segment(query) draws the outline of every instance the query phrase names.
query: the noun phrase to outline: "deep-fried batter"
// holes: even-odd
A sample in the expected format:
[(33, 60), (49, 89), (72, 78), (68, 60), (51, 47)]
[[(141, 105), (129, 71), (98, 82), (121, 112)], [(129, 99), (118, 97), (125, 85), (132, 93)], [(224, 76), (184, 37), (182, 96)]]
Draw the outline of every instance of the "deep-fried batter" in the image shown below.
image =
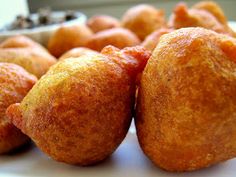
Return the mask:
[(17, 36), (10, 37), (1, 43), (0, 44), (0, 48), (28, 48), (26, 47), (35, 48), (42, 49), (42, 51), (44, 51), (48, 52), (46, 48), (43, 47), (43, 46), (29, 38), (25, 36), (21, 35), (15, 35)]
[(67, 58), (77, 58), (83, 55), (90, 54), (97, 54), (97, 52), (88, 48), (82, 47), (76, 47), (78, 48), (74, 48), (63, 54), (59, 59), (59, 60), (63, 60)]
[(133, 33), (130, 31), (126, 29), (122, 28), (111, 28), (113, 29), (104, 30), (93, 35), (89, 40), (86, 46), (87, 47), (89, 48), (97, 51), (101, 51), (105, 46), (110, 45), (114, 46), (121, 49), (125, 47), (134, 46), (138, 45), (140, 42), (139, 38)]
[(140, 47), (128, 48), (122, 50), (109, 46), (102, 50), (102, 54), (84, 55), (76, 59), (74, 58), (63, 60), (52, 66), (45, 76), (40, 79), (20, 104), (13, 104), (8, 108), (7, 113), (12, 122), (32, 139), (40, 149), (56, 160), (72, 164), (87, 165), (97, 163), (112, 154), (124, 138), (128, 130), (131, 121), (134, 102), (135, 86), (135, 81), (136, 75), (142, 71), (151, 54)]
[(92, 17), (87, 21), (87, 26), (95, 33), (99, 32), (100, 31), (113, 28), (118, 27), (120, 27), (120, 23), (119, 20), (113, 17), (106, 15), (96, 15)]
[[(213, 2), (208, 7), (207, 4), (197, 4), (192, 8), (189, 9), (185, 3), (181, 2), (182, 3), (177, 4), (172, 15), (171, 16), (169, 21), (168, 26), (172, 28), (178, 29), (186, 27), (201, 27), (215, 31), (219, 33), (221, 33), (226, 34), (231, 36), (235, 36), (235, 34), (225, 21), (224, 18), (226, 18), (218, 5)], [(214, 7), (215, 7), (214, 10), (210, 9)]]
[(121, 21), (121, 25), (126, 28), (127, 28), (132, 31), (142, 40), (144, 40), (146, 36), (147, 36), (154, 31), (163, 27), (166, 25), (164, 12), (163, 10), (159, 10), (157, 9), (153, 6), (145, 4), (141, 4), (130, 8), (127, 11), (123, 16), (122, 20)]
[(235, 157), (236, 155), (236, 83), (236, 40), (228, 36), (213, 32), (213, 31), (201, 28), (184, 28), (162, 36), (160, 41), (154, 51), (142, 75), (141, 83), (138, 98), (138, 106), (136, 122), (137, 133), (140, 144), (145, 154), (157, 165), (169, 171), (190, 171), (206, 167)]
[(155, 31), (146, 37), (144, 41), (142, 42), (142, 46), (151, 51), (153, 51), (157, 45), (159, 41), (161, 36), (164, 34), (166, 34), (174, 30), (166, 28), (162, 28), (160, 29)]
[(57, 58), (58, 58), (64, 53), (71, 49), (75, 48), (76, 47), (82, 47), (87, 43), (88, 39), (92, 36), (92, 32), (87, 26), (82, 24), (77, 24), (79, 25), (69, 26), (63, 26), (58, 29), (50, 38), (48, 44), (48, 48), (49, 52)]
[(25, 48), (7, 48), (1, 49), (0, 47), (0, 62), (14, 63), (21, 66), (29, 72), (33, 74), (39, 78), (44, 74), (45, 74), (49, 67), (56, 63), (56, 59), (48, 53), (36, 47), (36, 48), (27, 47)]
[(29, 139), (26, 135), (22, 134), (20, 130), (15, 127), (12, 123), (10, 123), (6, 116), (5, 112), (8, 106), (14, 103), (19, 102), (20, 102), (37, 80), (36, 77), (32, 75), (27, 72), (22, 68), (21, 67), (14, 64), (6, 63), (0, 63), (0, 154), (5, 153), (6, 153), (13, 150), (26, 143)]

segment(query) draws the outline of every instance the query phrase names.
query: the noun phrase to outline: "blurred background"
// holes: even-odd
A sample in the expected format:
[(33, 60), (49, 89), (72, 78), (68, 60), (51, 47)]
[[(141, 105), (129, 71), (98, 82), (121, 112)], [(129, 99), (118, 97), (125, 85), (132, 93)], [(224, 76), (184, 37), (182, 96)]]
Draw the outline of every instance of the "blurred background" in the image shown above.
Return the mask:
[[(120, 18), (127, 8), (128, 8), (134, 5), (142, 3), (146, 3), (154, 5), (158, 8), (162, 8), (166, 10), (166, 15), (169, 16), (176, 3), (181, 1), (175, 0), (140, 0), (64, 0), (66, 1), (58, 0), (39, 0), (41, 1), (33, 0), (28, 0), (29, 8), (30, 12), (35, 12), (41, 7), (43, 7), (50, 6), (52, 10), (68, 10), (66, 9), (78, 10), (84, 13), (89, 17), (95, 14), (106, 14), (114, 16)], [(235, 10), (236, 4), (236, 0), (216, 0), (217, 3), (219, 3), (225, 12), (229, 20), (236, 20), (236, 15)], [(196, 0), (185, 0), (186, 3), (190, 5), (195, 4), (193, 3), (199, 2)]]
[[(167, 19), (178, 2), (181, 2), (178, 0), (112, 0), (47, 0), (12, 0), (8, 1), (2, 1), (0, 8), (0, 42), (9, 37), (20, 33), (12, 30), (21, 28), (14, 28), (20, 26), (27, 27), (21, 29), (27, 29), (19, 34), (21, 34), (26, 35), (39, 42), (45, 45), (50, 35), (56, 30), (56, 26), (49, 28), (40, 29), (26, 30), (31, 29), (28, 25), (34, 26), (36, 21), (36, 23), (40, 22), (39, 25), (46, 27), (45, 22), (50, 21), (50, 15), (54, 14), (57, 19), (63, 19), (67, 19), (68, 10), (72, 10), (75, 12), (79, 11), (85, 14), (88, 18), (94, 15), (103, 14), (110, 15), (119, 18), (121, 18), (126, 10), (131, 7), (138, 4), (144, 3), (154, 5), (158, 9), (164, 9)], [(236, 0), (215, 0), (221, 7), (224, 11), (229, 21), (236, 21), (236, 15), (235, 10), (236, 4)], [(86, 21), (86, 17), (81, 14), (72, 12), (78, 21), (74, 21), (74, 23), (83, 23)], [(187, 6), (191, 6), (200, 1), (194, 0), (184, 0), (189, 5)], [(49, 13), (38, 13), (36, 12), (44, 12), (46, 8)], [(63, 11), (58, 13), (51, 13), (51, 11)], [(28, 14), (36, 13), (38, 14), (33, 16)], [(65, 15), (59, 18), (59, 13)], [(236, 27), (236, 23), (233, 22), (232, 24)], [(54, 23), (55, 24), (60, 24), (61, 20), (60, 23)], [(70, 24), (72, 25), (72, 20)], [(70, 18), (73, 16), (69, 16)]]
[[(77, 10), (82, 12), (89, 17), (95, 14), (106, 14), (114, 16), (120, 18), (125, 11), (125, 10), (134, 5), (142, 3), (146, 3), (154, 5), (158, 8), (162, 8), (165, 9), (167, 18), (169, 16), (172, 10), (178, 1), (178, 0), (137, 0), (64, 0), (66, 1), (58, 0), (13, 0), (9, 1), (5, 1), (0, 7), (0, 25), (4, 22), (12, 19), (12, 15), (20, 13), (24, 15), (28, 13), (35, 13), (40, 8), (45, 7), (49, 7), (53, 10)], [(220, 4), (229, 20), (236, 20), (236, 12), (235, 14), (236, 0), (216, 0), (216, 2)], [(197, 0), (185, 0), (187, 4), (191, 5), (197, 2)]]

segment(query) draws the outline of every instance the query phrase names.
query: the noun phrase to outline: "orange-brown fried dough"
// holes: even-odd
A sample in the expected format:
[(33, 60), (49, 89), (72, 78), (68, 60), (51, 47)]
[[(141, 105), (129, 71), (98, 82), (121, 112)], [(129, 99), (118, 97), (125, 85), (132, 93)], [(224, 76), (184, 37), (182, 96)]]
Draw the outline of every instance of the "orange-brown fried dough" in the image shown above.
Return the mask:
[(236, 94), (236, 40), (228, 36), (216, 33), (210, 30), (199, 28), (184, 28), (162, 36), (157, 48), (153, 51), (152, 55), (142, 75), (138, 98), (138, 105), (136, 121), (136, 125), (139, 142), (145, 154), (157, 165), (169, 171), (190, 171), (206, 167), (232, 158), (236, 156)]
[(92, 31), (85, 25), (81, 24), (77, 25), (69, 26), (63, 26), (58, 29), (50, 38), (48, 44), (48, 49), (51, 54), (58, 58), (64, 53), (71, 49), (75, 48), (76, 47), (82, 47), (86, 44), (88, 40), (91, 36), (92, 35)]
[(111, 28), (113, 29), (104, 30), (93, 35), (89, 40), (86, 46), (87, 47), (89, 48), (97, 51), (101, 51), (105, 46), (110, 45), (114, 46), (121, 49), (125, 47), (135, 46), (139, 44), (140, 42), (139, 38), (133, 33), (130, 31), (126, 29), (122, 28)]
[(121, 21), (121, 25), (125, 28), (127, 28), (132, 31), (142, 40), (144, 40), (146, 36), (147, 36), (154, 31), (163, 27), (166, 25), (165, 19), (164, 12), (163, 10), (159, 10), (157, 9), (153, 6), (145, 4), (140, 4), (142, 5), (139, 5), (132, 7), (125, 12)]
[(207, 11), (216, 17), (219, 22), (223, 24), (227, 24), (228, 22), (226, 17), (223, 11), (219, 5), (213, 1), (201, 1), (197, 3), (191, 8), (203, 10)]
[(118, 27), (120, 27), (120, 23), (119, 20), (113, 17), (106, 15), (96, 15), (92, 17), (87, 21), (87, 26), (95, 33), (99, 32), (100, 31), (113, 28)]
[(218, 7), (213, 10), (210, 10), (212, 5), (210, 7), (206, 7), (206, 6), (199, 4), (201, 5), (195, 4), (197, 5), (192, 8), (188, 8), (186, 4), (181, 2), (182, 3), (177, 4), (172, 15), (171, 16), (169, 20), (168, 26), (175, 29), (178, 29), (186, 27), (201, 27), (215, 31), (219, 33), (221, 33), (226, 34), (231, 36), (235, 36), (235, 34), (229, 26), (224, 22), (222, 14), (220, 16), (219, 8), (220, 7), (216, 4), (212, 7)]
[(7, 48), (1, 49), (0, 47), (0, 62), (14, 63), (21, 66), (29, 72), (33, 74), (39, 78), (44, 74), (45, 74), (49, 67), (56, 63), (56, 59), (48, 53), (36, 47), (36, 48), (27, 47), (25, 48)]
[(101, 54), (83, 55), (77, 59), (74, 58), (63, 60), (54, 65), (45, 76), (41, 78), (20, 104), (15, 104), (10, 106), (7, 111), (8, 116), (14, 124), (30, 137), (36, 144), (39, 148), (54, 159), (66, 163), (82, 165), (87, 165), (97, 163), (112, 154), (124, 138), (128, 130), (132, 116), (131, 112), (134, 104), (135, 83), (135, 78), (138, 73), (142, 71), (150, 55), (151, 54), (140, 47), (132, 48), (127, 48), (122, 50), (109, 46), (104, 49)]
[(162, 28), (160, 29), (155, 31), (146, 37), (144, 41), (142, 42), (142, 46), (151, 51), (153, 51), (157, 45), (159, 41), (161, 36), (164, 34), (166, 34), (174, 30), (166, 28)]
[(21, 67), (14, 64), (4, 63), (0, 63), (0, 154), (5, 153), (6, 153), (13, 150), (26, 143), (29, 139), (26, 135), (22, 134), (20, 130), (15, 127), (6, 117), (6, 116), (5, 112), (8, 106), (14, 103), (19, 102), (20, 102), (37, 80), (36, 77), (32, 75), (27, 72), (22, 68)]
[(59, 60), (63, 60), (67, 58), (77, 58), (83, 55), (92, 54), (97, 54), (99, 53), (95, 51), (88, 48), (82, 47), (76, 47), (78, 48), (74, 48), (63, 54), (59, 59)]
[(25, 36), (21, 35), (15, 35), (17, 36), (10, 37), (2, 42), (1, 44), (0, 42), (0, 48), (28, 48), (26, 47), (35, 48), (42, 49), (42, 51), (48, 52), (43, 46), (29, 38)]

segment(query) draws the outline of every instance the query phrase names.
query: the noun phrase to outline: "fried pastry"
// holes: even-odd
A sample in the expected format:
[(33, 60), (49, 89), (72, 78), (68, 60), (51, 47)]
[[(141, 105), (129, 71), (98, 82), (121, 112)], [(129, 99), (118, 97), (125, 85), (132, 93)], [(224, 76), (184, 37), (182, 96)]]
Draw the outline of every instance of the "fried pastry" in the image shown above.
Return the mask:
[(92, 17), (87, 21), (87, 26), (95, 33), (99, 32), (100, 31), (113, 28), (118, 27), (120, 27), (120, 23), (119, 20), (113, 17), (106, 15), (96, 15)]
[(0, 44), (0, 48), (28, 48), (26, 47), (35, 48), (42, 49), (42, 51), (48, 52), (43, 46), (29, 38), (25, 36), (21, 35), (15, 35), (17, 36), (10, 37), (6, 39), (6, 40), (1, 43)]
[(137, 116), (135, 120), (139, 142), (144, 152), (156, 165), (169, 171), (190, 171), (210, 166), (229, 159), (236, 157), (236, 85), (236, 40), (226, 35), (224, 35), (202, 28), (183, 28), (162, 36), (160, 41), (152, 54), (142, 75), (138, 97)]
[(97, 52), (88, 48), (82, 47), (76, 47), (78, 48), (74, 48), (63, 54), (59, 59), (59, 60), (63, 60), (67, 58), (77, 58), (83, 55), (90, 54), (97, 54)]
[[(172, 15), (171, 16), (169, 21), (168, 26), (175, 29), (178, 29), (186, 27), (201, 27), (212, 30), (216, 32), (226, 34), (231, 36), (235, 36), (235, 34), (232, 29), (228, 26), (226, 22), (224, 22), (223, 16), (222, 12), (217, 5), (208, 7), (200, 4), (196, 4), (194, 7), (189, 9), (185, 3), (181, 2), (181, 3), (177, 4)], [(214, 6), (218, 7), (213, 9), (212, 11), (210, 7), (216, 7)]]
[(34, 141), (39, 148), (55, 160), (71, 164), (86, 165), (90, 165), (100, 161), (112, 154), (125, 137), (130, 125), (134, 103), (135, 84), (136, 75), (142, 71), (147, 61), (150, 56), (149, 52), (140, 47), (127, 48), (120, 50), (112, 46), (108, 46), (103, 50), (101, 54), (83, 55), (76, 59), (74, 58), (63, 60), (52, 66), (45, 76), (41, 78), (27, 95), (21, 103), (11, 105), (7, 110), (7, 115), (11, 121)]
[(228, 22), (226, 17), (223, 11), (219, 5), (213, 1), (201, 1), (197, 3), (191, 8), (196, 9), (198, 9), (207, 11), (216, 17), (219, 22), (223, 24), (227, 24)]
[(139, 39), (135, 34), (128, 30), (123, 28), (111, 28), (113, 29), (104, 30), (95, 34), (91, 37), (86, 45), (86, 47), (97, 51), (101, 51), (105, 46), (110, 45), (114, 46), (121, 49), (125, 47), (135, 46), (141, 43)]
[(145, 4), (141, 4), (141, 5), (134, 6), (127, 10), (123, 16), (121, 22), (122, 27), (126, 28), (130, 30), (136, 34), (141, 40), (144, 40), (146, 36), (147, 36), (154, 31), (163, 27), (166, 25), (164, 12), (163, 10), (159, 10), (157, 9), (153, 6)]
[(160, 37), (164, 34), (166, 34), (174, 30), (166, 28), (162, 28), (160, 29), (155, 31), (146, 37), (144, 41), (143, 41), (141, 45), (147, 49), (151, 51), (153, 51), (157, 45), (160, 39)]
[(45, 74), (50, 67), (51, 66), (56, 63), (56, 59), (51, 55), (45, 51), (41, 51), (43, 50), (36, 47), (34, 48), (28, 47), (24, 48), (7, 48), (1, 49), (0, 47), (0, 62), (14, 63), (21, 66), (29, 72), (33, 74), (39, 78), (44, 74)]
[(36, 77), (30, 74), (24, 70), (24, 69), (17, 65), (9, 63), (0, 63), (0, 154), (9, 152), (19, 147), (29, 141), (29, 138), (25, 135), (10, 122), (6, 117), (6, 116), (5, 112), (8, 106), (14, 103), (19, 102), (20, 102), (27, 93), (32, 87), (37, 80)]
[(84, 47), (88, 40), (92, 35), (92, 31), (85, 25), (81, 24), (80, 25), (68, 26), (63, 26), (58, 29), (50, 38), (48, 44), (48, 48), (49, 52), (57, 58), (58, 58), (63, 54), (71, 49), (78, 47)]

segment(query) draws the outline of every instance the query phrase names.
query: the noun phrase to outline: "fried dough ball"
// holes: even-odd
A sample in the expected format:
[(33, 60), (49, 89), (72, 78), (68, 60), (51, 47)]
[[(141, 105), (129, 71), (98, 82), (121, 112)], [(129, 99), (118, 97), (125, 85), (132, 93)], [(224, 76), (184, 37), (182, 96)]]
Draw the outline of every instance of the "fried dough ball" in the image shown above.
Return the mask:
[(77, 58), (83, 55), (92, 54), (97, 54), (99, 53), (95, 51), (88, 48), (82, 47), (76, 47), (78, 48), (74, 48), (70, 50), (64, 54), (59, 58), (59, 60), (63, 60), (67, 58)]
[(157, 45), (159, 41), (161, 36), (164, 34), (166, 34), (174, 30), (166, 28), (162, 28), (160, 29), (155, 31), (146, 37), (144, 41), (142, 42), (142, 46), (151, 51), (153, 51)]
[(21, 35), (17, 35), (17, 36), (10, 37), (1, 43), (0, 44), (0, 48), (28, 48), (26, 47), (37, 48), (42, 49), (44, 51), (48, 52), (43, 46), (29, 38), (25, 36)]
[(150, 55), (150, 53), (139, 47), (120, 50), (113, 47), (109, 46), (102, 50), (102, 54), (84, 55), (76, 59), (74, 58), (63, 60), (52, 66), (45, 76), (41, 78), (23, 100), (20, 104), (13, 104), (8, 108), (7, 113), (12, 122), (33, 140), (39, 148), (55, 160), (71, 164), (86, 165), (97, 163), (112, 154), (125, 137), (130, 125), (134, 103), (135, 83), (134, 85), (136, 75), (142, 71)]
[(145, 154), (157, 165), (169, 171), (190, 171), (206, 167), (236, 157), (236, 116), (235, 112), (236, 108), (236, 40), (228, 36), (213, 32), (213, 31), (201, 28), (182, 28), (182, 29), (163, 35), (157, 47), (153, 52), (151, 57), (142, 75), (141, 83), (138, 98), (138, 103), (137, 116), (135, 120), (139, 142)]
[(37, 80), (36, 77), (30, 74), (24, 70), (24, 69), (17, 65), (8, 63), (0, 63), (0, 154), (9, 152), (19, 147), (29, 141), (29, 138), (25, 135), (11, 123), (10, 122), (7, 118), (5, 112), (8, 106), (14, 103), (19, 102), (20, 102)]
[(212, 1), (202, 1), (197, 3), (191, 8), (203, 10), (207, 11), (216, 17), (219, 22), (223, 24), (227, 24), (227, 19), (223, 11), (220, 6), (216, 3)]
[[(212, 13), (210, 10), (206, 10), (202, 8), (192, 8), (188, 9), (187, 5), (185, 3), (181, 2), (182, 3), (177, 4), (172, 15), (171, 16), (168, 24), (170, 28), (178, 29), (186, 27), (201, 27), (215, 31), (219, 33), (221, 33), (226, 34), (231, 36), (235, 36), (235, 34), (226, 23), (221, 23), (220, 19), (218, 21), (219, 15), (215, 16), (215, 12)], [(214, 10), (217, 11), (217, 8)]]
[(0, 47), (0, 62), (14, 63), (21, 66), (29, 72), (33, 74), (39, 78), (44, 74), (45, 74), (49, 67), (56, 63), (56, 59), (48, 53), (44, 51), (41, 50), (43, 49), (27, 47), (25, 48), (7, 48), (1, 49)]
[(81, 47), (85, 45), (90, 37), (92, 36), (92, 32), (86, 25), (80, 24), (79, 25), (69, 26), (63, 26), (58, 29), (50, 38), (48, 44), (48, 48), (49, 52), (57, 58), (58, 58), (64, 53), (68, 51), (73, 48), (77, 47)]
[(161, 28), (165, 26), (165, 17), (164, 12), (163, 10), (159, 10), (157, 9), (153, 6), (145, 4), (140, 4), (142, 5), (139, 5), (132, 7), (125, 12), (121, 21), (121, 25), (126, 28), (127, 28), (132, 31), (142, 40), (144, 40), (146, 36), (147, 36), (154, 31)]
[(99, 32), (100, 31), (113, 28), (118, 27), (120, 27), (120, 23), (119, 20), (113, 17), (106, 15), (98, 15), (91, 17), (87, 22), (87, 26), (95, 33)]
[(110, 45), (114, 46), (121, 49), (125, 47), (135, 46), (141, 43), (139, 39), (135, 34), (128, 30), (123, 28), (111, 28), (113, 29), (104, 30), (93, 35), (89, 40), (86, 46), (87, 47), (94, 50), (99, 51), (101, 51), (105, 46)]

